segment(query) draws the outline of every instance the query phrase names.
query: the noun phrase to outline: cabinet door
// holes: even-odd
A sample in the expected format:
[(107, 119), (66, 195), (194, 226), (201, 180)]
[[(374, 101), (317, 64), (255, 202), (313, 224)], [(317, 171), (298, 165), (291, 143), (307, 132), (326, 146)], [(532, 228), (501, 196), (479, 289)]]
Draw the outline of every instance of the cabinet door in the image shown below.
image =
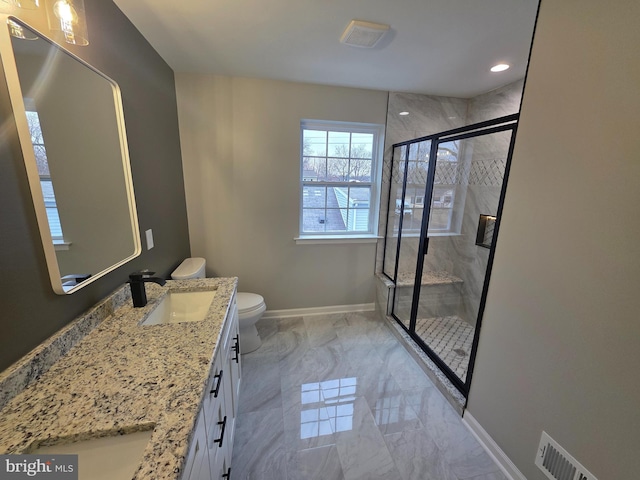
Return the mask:
[(214, 358), (209, 379), (208, 378), (203, 404), (203, 410), (208, 413), (207, 426), (214, 417), (213, 413), (216, 407), (216, 403), (222, 401), (225, 395), (225, 383), (231, 374), (228, 369), (225, 352), (219, 350)]
[(225, 406), (224, 401), (226, 386), (226, 378), (230, 376), (227, 366), (225, 352), (219, 348), (213, 361), (210, 378), (208, 382), (202, 409), (204, 414), (206, 427), (206, 447), (208, 451), (208, 467), (212, 473), (217, 467), (219, 444), (224, 444), (224, 437), (226, 433)]
[(242, 360), (239, 342), (239, 326), (238, 311), (236, 303), (234, 302), (230, 317), (231, 325), (231, 334), (232, 340), (230, 360), (228, 363), (228, 369), (230, 374), (231, 400), (232, 404), (231, 408), (232, 416), (236, 417), (238, 411), (239, 397), (241, 378), (241, 364)]
[(194, 435), (190, 443), (190, 446), (185, 463), (185, 468), (182, 476), (182, 480), (210, 480), (211, 473), (207, 445), (207, 440), (204, 414), (201, 412), (198, 418)]
[(229, 480), (231, 472), (230, 463), (230, 458), (225, 457), (218, 465), (218, 469), (212, 472), (212, 480)]
[(215, 472), (220, 468), (219, 466), (225, 459), (231, 430), (230, 419), (227, 414), (224, 397), (221, 396), (206, 413), (207, 419), (207, 434), (208, 438), (207, 443), (209, 459), (210, 471)]
[(228, 320), (230, 324), (229, 334), (230, 342), (230, 346), (228, 354), (226, 358), (225, 368), (229, 373), (225, 383), (225, 402), (228, 419), (229, 436), (228, 453), (228, 458), (230, 460), (235, 429), (235, 420), (238, 410), (238, 398), (240, 374), (241, 362), (241, 357), (239, 349), (239, 339), (238, 316), (237, 306), (234, 301), (230, 312)]

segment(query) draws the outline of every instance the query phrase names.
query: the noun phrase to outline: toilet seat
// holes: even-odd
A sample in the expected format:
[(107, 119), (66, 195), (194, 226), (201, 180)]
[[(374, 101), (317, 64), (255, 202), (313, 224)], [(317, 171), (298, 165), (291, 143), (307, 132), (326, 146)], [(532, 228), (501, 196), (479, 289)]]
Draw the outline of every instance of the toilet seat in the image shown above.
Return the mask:
[(265, 307), (264, 298), (260, 295), (252, 293), (239, 292), (237, 295), (237, 302), (239, 315), (249, 315)]

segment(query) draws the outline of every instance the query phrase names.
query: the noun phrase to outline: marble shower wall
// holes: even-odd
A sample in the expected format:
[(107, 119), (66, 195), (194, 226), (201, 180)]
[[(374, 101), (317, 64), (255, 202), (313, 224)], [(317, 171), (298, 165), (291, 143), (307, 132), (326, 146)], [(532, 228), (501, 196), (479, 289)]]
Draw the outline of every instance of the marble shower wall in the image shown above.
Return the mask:
[(467, 124), (471, 124), (513, 114), (519, 112), (524, 84), (524, 79), (518, 81), (481, 95), (469, 99), (468, 120)]
[[(471, 139), (473, 151), (462, 225), (460, 236), (447, 237), (447, 255), (453, 266), (452, 273), (462, 279), (462, 304), (459, 316), (472, 325), (476, 323), (489, 255), (489, 249), (474, 245), (480, 214), (496, 215), (497, 211), (511, 132), (502, 132)], [(472, 124), (516, 113), (519, 111), (524, 81), (522, 80), (485, 94), (469, 99), (468, 123)]]
[[(429, 256), (425, 257), (425, 270), (444, 270), (463, 279), (462, 296), (463, 300), (459, 315), (469, 323), (475, 324), (488, 258), (489, 250), (475, 245), (479, 214), (496, 214), (509, 139), (509, 135), (503, 133), (474, 139), (469, 174), (463, 185), (467, 190), (460, 236), (431, 237)], [(390, 181), (394, 191), (398, 179), (393, 176), (391, 170), (392, 144), (519, 112), (523, 83), (522, 80), (470, 99), (463, 99), (399, 93), (390, 93), (389, 100), (383, 169), (380, 223), (380, 235), (384, 236), (385, 232)], [(402, 271), (414, 271), (418, 253), (418, 238), (404, 238), (399, 268)], [(395, 262), (396, 238), (390, 238), (387, 247), (387, 268)], [(379, 240), (376, 273), (383, 271), (384, 240)], [(406, 116), (398, 116), (401, 111), (411, 112)]]
[[(393, 180), (394, 193), (398, 182), (394, 179), (391, 171), (392, 145), (401, 142), (406, 141), (463, 126), (467, 124), (468, 99), (432, 96), (416, 94), (391, 92), (389, 96), (385, 137), (379, 223), (379, 235), (384, 237), (388, 210), (390, 184)], [(402, 261), (400, 268), (404, 270), (415, 270), (415, 263), (417, 258), (418, 238), (410, 239), (404, 238), (403, 243)], [(383, 259), (385, 244), (383, 239), (378, 242), (376, 262), (376, 273), (383, 272)], [(396, 238), (391, 238), (387, 248), (387, 265), (395, 263)], [(398, 113), (408, 111), (410, 115), (402, 116)]]

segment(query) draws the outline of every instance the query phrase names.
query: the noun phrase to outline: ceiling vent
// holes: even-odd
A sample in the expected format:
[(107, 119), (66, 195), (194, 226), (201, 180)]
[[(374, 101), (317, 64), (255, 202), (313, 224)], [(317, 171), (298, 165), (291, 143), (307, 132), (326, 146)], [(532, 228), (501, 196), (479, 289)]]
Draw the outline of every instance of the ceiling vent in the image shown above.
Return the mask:
[(373, 23), (364, 21), (352, 20), (342, 35), (340, 42), (350, 46), (365, 48), (373, 48), (389, 30), (389, 25)]

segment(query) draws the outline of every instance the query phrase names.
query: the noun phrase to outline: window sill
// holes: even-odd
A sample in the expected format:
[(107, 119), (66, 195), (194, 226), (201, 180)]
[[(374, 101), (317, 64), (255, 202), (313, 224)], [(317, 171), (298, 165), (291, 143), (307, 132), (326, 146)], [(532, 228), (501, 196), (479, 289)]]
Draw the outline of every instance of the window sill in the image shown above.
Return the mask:
[(373, 235), (362, 235), (358, 236), (348, 235), (350, 236), (342, 235), (304, 235), (306, 236), (296, 237), (294, 239), (297, 245), (308, 244), (366, 244), (375, 243), (384, 237)]
[(53, 240), (53, 243), (55, 251), (66, 251), (70, 249), (71, 243), (72, 242), (67, 242), (59, 240)]

